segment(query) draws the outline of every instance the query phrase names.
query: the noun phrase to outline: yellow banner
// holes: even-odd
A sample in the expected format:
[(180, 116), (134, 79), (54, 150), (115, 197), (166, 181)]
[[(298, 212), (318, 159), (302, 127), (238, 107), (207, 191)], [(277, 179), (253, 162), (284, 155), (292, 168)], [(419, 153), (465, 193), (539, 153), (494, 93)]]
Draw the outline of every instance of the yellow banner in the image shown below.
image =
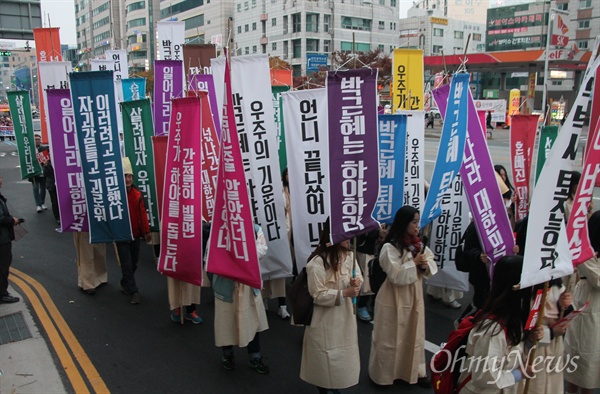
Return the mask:
[(512, 89), (511, 91), (510, 89), (509, 100), (508, 112), (509, 116), (507, 118), (507, 124), (510, 125), (511, 121), (511, 116), (519, 114), (520, 102), (520, 90), (518, 89)]
[(399, 109), (404, 110), (424, 110), (424, 73), (423, 50), (417, 49), (394, 49), (393, 56), (393, 67), (392, 90), (391, 94), (392, 98), (392, 113)]

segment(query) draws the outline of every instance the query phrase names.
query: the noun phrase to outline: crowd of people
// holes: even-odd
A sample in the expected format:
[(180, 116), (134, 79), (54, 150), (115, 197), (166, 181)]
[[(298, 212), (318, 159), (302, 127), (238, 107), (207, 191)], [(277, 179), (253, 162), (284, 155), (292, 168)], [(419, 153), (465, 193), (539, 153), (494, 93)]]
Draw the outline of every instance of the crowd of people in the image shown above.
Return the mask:
[[(324, 224), (318, 245), (308, 259), (306, 268), (309, 292), (314, 301), (314, 311), (311, 323), (305, 327), (301, 361), (300, 378), (314, 386), (321, 393), (336, 392), (359, 383), (360, 359), (356, 321), (372, 322), (373, 326), (367, 373), (375, 385), (391, 385), (398, 380), (424, 387), (431, 387), (430, 370), (425, 358), (425, 293), (445, 295), (448, 290), (424, 292), (425, 280), (439, 271), (432, 252), (423, 241), (419, 210), (405, 205), (398, 210), (392, 223), (357, 239), (355, 252), (349, 239), (331, 246), (328, 222)], [(464, 235), (464, 252), (469, 265), (469, 281), (473, 288), (472, 300), (458, 320), (472, 315), (474, 326), (465, 345), (468, 359), (483, 360), (483, 365), (470, 362), (460, 375), (461, 393), (490, 393), (523, 392), (526, 380), (530, 381), (529, 393), (562, 393), (565, 380), (567, 394), (588, 393), (600, 386), (600, 339), (597, 334), (600, 321), (600, 214), (590, 206), (589, 218), (590, 238), (597, 255), (578, 267), (572, 277), (558, 278), (550, 283), (541, 327), (527, 331), (525, 325), (536, 288), (514, 289), (519, 284), (524, 252), (527, 218), (514, 224), (517, 237), (516, 255), (500, 258), (490, 276), (490, 259), (484, 252), (474, 224), (469, 225)], [(265, 309), (268, 299), (278, 299), (278, 315), (283, 319), (290, 318), (285, 301), (286, 279), (266, 282), (263, 289), (256, 289), (224, 277), (208, 274), (215, 296), (215, 345), (222, 348), (222, 365), (227, 371), (236, 369), (234, 346), (247, 347), (250, 367), (261, 374), (269, 374), (270, 368), (264, 363), (260, 347), (260, 334), (269, 328)], [(154, 243), (157, 256), (161, 249), (150, 229), (141, 192), (136, 188), (130, 163), (125, 158), (123, 164), (133, 240), (115, 244), (122, 271), (121, 288), (133, 304), (139, 304), (141, 299), (135, 276), (141, 242)], [(78, 271), (78, 286), (85, 294), (93, 295), (98, 287), (107, 282), (106, 244), (90, 244), (88, 233), (73, 233)], [(202, 323), (197, 307), (200, 303), (200, 288), (168, 277), (170, 319), (177, 323)], [(9, 213), (6, 200), (0, 193), (0, 303), (10, 303), (20, 300), (8, 293), (8, 270), (12, 261), (11, 244), (14, 237), (14, 227), (21, 221)], [(515, 194), (504, 167), (496, 166), (499, 184), (509, 216), (514, 212)], [(375, 295), (370, 289), (367, 262), (375, 254), (387, 277)], [(42, 184), (47, 189), (54, 172), (45, 171), (42, 180), (32, 180), (36, 210), (41, 213), (46, 209)], [(261, 227), (255, 224), (255, 238), (259, 259), (268, 253)], [(559, 320), (588, 301), (590, 306), (569, 324), (553, 325)], [(533, 347), (548, 365), (536, 370), (534, 365), (524, 362)], [(290, 244), (293, 245), (288, 189), (286, 208)], [(566, 357), (575, 358), (577, 368), (570, 369), (560, 364)], [(570, 205), (580, 178), (575, 173), (571, 187)], [(203, 223), (204, 242), (206, 247), (210, 224)], [(446, 305), (454, 309), (459, 302), (444, 299)], [(46, 149), (36, 137), (36, 146), (41, 153)], [(357, 299), (358, 313), (354, 313), (353, 299)], [(354, 265), (354, 253), (357, 253), (359, 270)], [(281, 179), (287, 186), (287, 170)], [(52, 166), (48, 157), (43, 166)], [(567, 202), (567, 216), (571, 208)]]

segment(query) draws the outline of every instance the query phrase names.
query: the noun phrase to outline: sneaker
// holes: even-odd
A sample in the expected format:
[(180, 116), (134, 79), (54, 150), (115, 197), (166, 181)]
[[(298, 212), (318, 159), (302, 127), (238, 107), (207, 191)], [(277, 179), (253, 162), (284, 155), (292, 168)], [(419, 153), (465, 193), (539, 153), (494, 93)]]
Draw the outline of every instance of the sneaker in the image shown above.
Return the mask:
[(19, 301), (21, 299), (18, 297), (16, 297), (9, 294), (3, 295), (5, 296), (0, 297), (0, 303), (15, 303)]
[(47, 206), (46, 207), (43, 203), (41, 206), (41, 207), (43, 210), (47, 210), (48, 209)]
[(203, 319), (199, 316), (198, 315), (196, 310), (195, 310), (191, 313), (185, 313), (185, 320), (191, 321), (195, 324), (199, 324), (203, 323)]
[(43, 211), (43, 209), (41, 205), (38, 205), (36, 209), (37, 213), (39, 213)]
[(256, 371), (261, 374), (268, 374), (270, 370), (268, 366), (264, 365), (262, 361), (262, 358), (255, 358), (249, 362), (249, 366)]
[(454, 300), (451, 302), (444, 302), (444, 306), (445, 305), (451, 308), (455, 309), (459, 309), (461, 308), (461, 304), (458, 301)]
[(180, 308), (176, 308), (173, 310), (171, 310), (170, 314), (170, 318), (173, 322), (178, 323), (182, 323), (181, 318), (180, 312)]
[(361, 307), (357, 308), (357, 315), (360, 320), (365, 321), (370, 321), (373, 319), (372, 318), (367, 308), (365, 307)]
[(290, 314), (288, 313), (287, 308), (285, 305), (281, 305), (278, 310), (278, 314), (281, 318), (285, 320), (289, 318), (290, 318)]
[(223, 355), (221, 360), (222, 362), (223, 368), (226, 370), (234, 370), (235, 368), (235, 363), (234, 356), (232, 355)]
[(141, 300), (139, 292), (136, 292), (132, 294), (130, 302), (132, 303), (130, 304), (140, 304), (140, 300)]

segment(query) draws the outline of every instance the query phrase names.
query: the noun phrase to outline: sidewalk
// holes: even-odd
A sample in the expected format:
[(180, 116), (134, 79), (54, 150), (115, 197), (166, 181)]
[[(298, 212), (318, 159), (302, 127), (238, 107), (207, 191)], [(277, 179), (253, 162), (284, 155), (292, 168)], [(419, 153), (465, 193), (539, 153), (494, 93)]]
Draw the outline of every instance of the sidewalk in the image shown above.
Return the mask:
[(58, 394), (67, 393), (59, 372), (59, 364), (53, 358), (45, 339), (41, 336), (40, 332), (33, 319), (31, 312), (23, 299), (23, 295), (9, 285), (9, 293), (22, 298), (19, 302), (11, 304), (0, 304), (0, 393), (13, 394), (28, 394), (45, 393)]

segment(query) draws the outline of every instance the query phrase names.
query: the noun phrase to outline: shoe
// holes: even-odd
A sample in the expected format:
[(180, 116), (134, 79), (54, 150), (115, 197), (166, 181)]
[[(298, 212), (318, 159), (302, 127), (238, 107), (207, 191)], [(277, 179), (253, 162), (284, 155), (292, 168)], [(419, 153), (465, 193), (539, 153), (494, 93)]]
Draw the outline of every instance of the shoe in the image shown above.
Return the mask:
[(199, 316), (198, 315), (196, 310), (195, 309), (192, 313), (188, 313), (186, 312), (184, 317), (185, 319), (186, 320), (191, 321), (195, 324), (199, 324), (203, 323), (203, 319)]
[(130, 304), (140, 304), (140, 296), (139, 292), (136, 292), (132, 294), (130, 302), (132, 303)]
[(39, 213), (43, 211), (43, 209), (41, 205), (38, 205), (36, 209), (37, 213)]
[(130, 293), (126, 290), (125, 289), (121, 283), (119, 286), (121, 292), (126, 295), (130, 295)]
[(232, 355), (227, 355), (229, 356), (223, 355), (221, 360), (222, 362), (223, 368), (226, 370), (234, 370), (235, 368), (235, 363), (234, 356)]
[(268, 366), (264, 365), (262, 361), (262, 358), (255, 358), (249, 362), (249, 366), (256, 371), (261, 374), (268, 374), (270, 370)]
[(0, 297), (0, 303), (15, 303), (19, 301), (21, 299), (18, 297), (12, 296), (9, 294), (3, 295), (5, 296)]
[(430, 380), (426, 377), (419, 377), (417, 382), (416, 384), (421, 387), (424, 388), (431, 388), (432, 386)]
[(278, 315), (284, 320), (290, 318), (290, 314), (288, 313), (287, 308), (285, 305), (283, 305), (279, 307), (278, 311)]
[(444, 302), (444, 305), (454, 309), (459, 309), (461, 308), (461, 304), (458, 301), (454, 300), (451, 302)]
[(48, 209), (47, 206), (46, 207), (43, 203), (41, 206), (41, 207), (43, 210), (47, 210)]
[(372, 318), (368, 311), (369, 310), (365, 307), (361, 307), (357, 308), (357, 315), (359, 319), (363, 321), (367, 321), (367, 322), (372, 320)]
[(173, 322), (177, 323), (181, 323), (180, 308), (176, 308), (170, 311), (170, 318)]
[(88, 289), (82, 289), (82, 291), (88, 295), (94, 295), (96, 293), (96, 289), (95, 288), (92, 288)]

